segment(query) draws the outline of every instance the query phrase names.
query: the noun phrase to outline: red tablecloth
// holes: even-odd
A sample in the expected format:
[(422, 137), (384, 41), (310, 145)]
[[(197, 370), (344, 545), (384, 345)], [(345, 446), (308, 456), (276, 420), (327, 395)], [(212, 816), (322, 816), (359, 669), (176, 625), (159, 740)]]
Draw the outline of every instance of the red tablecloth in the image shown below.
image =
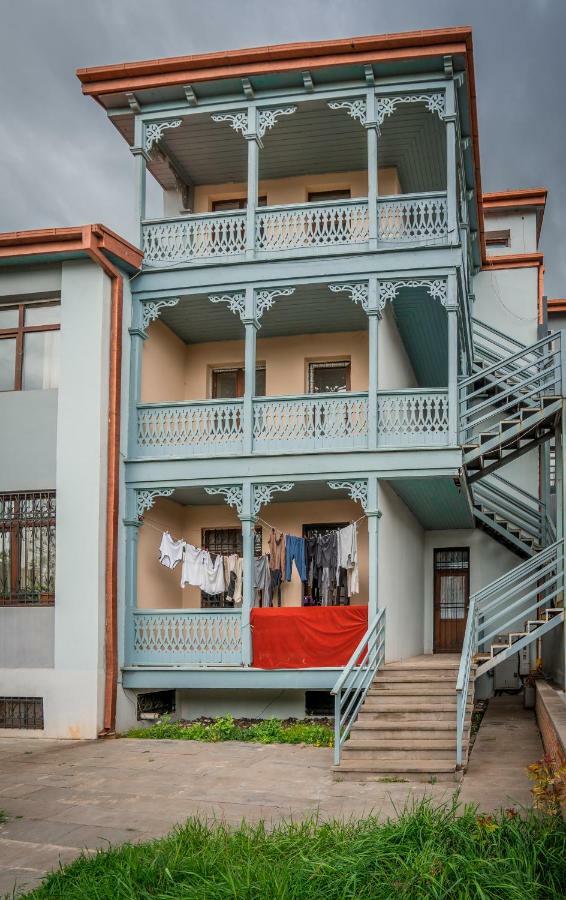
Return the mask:
[(251, 618), (253, 649), (253, 667), (269, 669), (284, 668), (335, 667), (345, 665), (368, 628), (367, 606), (349, 606), (344, 607), (301, 607), (255, 609), (251, 610)]

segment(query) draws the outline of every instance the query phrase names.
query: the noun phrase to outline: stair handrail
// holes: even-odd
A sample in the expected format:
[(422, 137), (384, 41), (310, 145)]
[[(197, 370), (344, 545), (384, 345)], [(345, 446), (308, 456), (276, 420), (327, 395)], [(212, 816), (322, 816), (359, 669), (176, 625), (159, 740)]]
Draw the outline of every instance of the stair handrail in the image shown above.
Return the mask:
[(471, 317), (472, 327), (476, 326), (498, 336), (498, 337), (502, 338), (510, 344), (512, 344), (519, 348), (523, 348), (526, 349), (528, 345), (502, 332), (490, 325), (475, 317)]
[(334, 764), (339, 765), (342, 746), (349, 735), (359, 709), (365, 698), (376, 673), (384, 661), (385, 655), (385, 626), (386, 614), (383, 607), (377, 613), (353, 653), (331, 691), (335, 698), (334, 735)]
[(523, 579), (534, 570), (537, 566), (551, 559), (554, 552), (563, 541), (558, 541), (526, 560), (502, 575), (472, 595), (478, 604), (488, 599), (502, 587), (507, 587), (511, 581)]
[(476, 651), (477, 621), (477, 608), (476, 595), (472, 595), (469, 602), (467, 618), (456, 685), (456, 766), (461, 769), (463, 762), (463, 741), (466, 715), (466, 711), (473, 657)]
[[(462, 387), (485, 376), (514, 361), (518, 361), (528, 353), (534, 353), (538, 350), (543, 350), (556, 340), (558, 344), (557, 353), (560, 347), (561, 332), (554, 332), (536, 342), (513, 354), (482, 370), (481, 373), (475, 373), (460, 380), (459, 384)], [(547, 356), (541, 356), (541, 360), (549, 359)]]

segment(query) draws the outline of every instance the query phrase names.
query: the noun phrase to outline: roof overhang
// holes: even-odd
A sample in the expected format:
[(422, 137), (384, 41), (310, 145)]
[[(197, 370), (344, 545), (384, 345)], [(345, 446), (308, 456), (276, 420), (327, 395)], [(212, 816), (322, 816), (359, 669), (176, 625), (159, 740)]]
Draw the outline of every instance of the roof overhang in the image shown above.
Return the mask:
[(53, 258), (88, 258), (88, 250), (93, 247), (100, 249), (110, 261), (129, 272), (140, 270), (143, 253), (123, 238), (101, 224), (90, 225), (61, 228), (43, 229), (0, 233), (0, 265), (32, 264), (49, 262)]
[(534, 188), (519, 189), (485, 193), (482, 198), (483, 211), (488, 214), (492, 213), (519, 212), (529, 209), (536, 213), (537, 221), (537, 241), (539, 240), (547, 201), (548, 191), (547, 187), (538, 187)]
[(444, 57), (452, 57), (455, 71), (463, 71), (467, 75), (465, 85), (469, 133), (471, 139), (476, 202), (475, 214), (482, 261), (486, 258), (484, 234), (478, 128), (472, 35), (471, 27), (452, 28), (366, 36), (335, 40), (295, 43), (83, 68), (76, 70), (84, 94), (91, 96), (109, 112), (119, 109), (134, 117), (134, 107), (161, 101), (187, 103), (184, 88), (197, 84), (203, 99), (207, 92), (218, 95), (218, 80), (231, 81), (246, 99), (241, 80), (257, 78), (264, 84), (275, 76), (279, 78), (308, 71), (326, 79), (329, 71), (341, 67), (349, 72), (354, 67), (360, 67), (360, 80), (364, 80), (364, 66), (373, 65), (377, 67), (376, 75), (383, 74), (391, 75), (397, 69), (405, 75), (410, 72), (415, 75), (443, 66)]
[(552, 298), (547, 300), (547, 309), (549, 315), (556, 314), (561, 314), (566, 313), (566, 298)]

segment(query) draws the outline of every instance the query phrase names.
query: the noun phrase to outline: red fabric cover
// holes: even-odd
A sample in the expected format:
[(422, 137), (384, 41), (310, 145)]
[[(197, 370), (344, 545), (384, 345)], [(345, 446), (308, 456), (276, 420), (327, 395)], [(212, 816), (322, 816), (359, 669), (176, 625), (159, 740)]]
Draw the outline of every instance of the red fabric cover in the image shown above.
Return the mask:
[(367, 606), (346, 606), (342, 607), (301, 607), (255, 609), (251, 610), (251, 619), (253, 647), (253, 667), (267, 669), (287, 669), (317, 667), (338, 667), (346, 664), (365, 633), (368, 625)]

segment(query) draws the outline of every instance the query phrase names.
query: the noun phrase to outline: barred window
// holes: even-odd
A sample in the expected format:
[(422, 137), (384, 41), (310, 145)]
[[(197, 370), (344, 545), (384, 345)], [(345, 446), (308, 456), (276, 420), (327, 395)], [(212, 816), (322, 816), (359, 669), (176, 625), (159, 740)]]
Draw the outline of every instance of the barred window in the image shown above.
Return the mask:
[(56, 506), (55, 492), (27, 492), (21, 493), (0, 494), (0, 606), (39, 605), (53, 605), (55, 592), (55, 540)]
[(0, 728), (29, 729), (44, 729), (43, 698), (37, 697), (0, 697)]

